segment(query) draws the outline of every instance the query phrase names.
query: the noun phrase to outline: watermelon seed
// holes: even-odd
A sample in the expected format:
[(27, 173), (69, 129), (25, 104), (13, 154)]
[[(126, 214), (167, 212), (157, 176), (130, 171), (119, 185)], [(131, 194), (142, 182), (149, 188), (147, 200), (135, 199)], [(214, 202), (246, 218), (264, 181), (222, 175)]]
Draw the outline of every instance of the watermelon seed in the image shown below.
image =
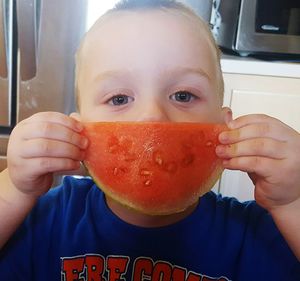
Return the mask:
[(156, 151), (155, 153), (154, 151), (153, 158), (154, 162), (160, 166), (164, 165), (163, 164), (163, 159), (160, 152)]
[(135, 154), (129, 154), (131, 153), (125, 155), (125, 159), (123, 159), (127, 162), (132, 162), (137, 160), (137, 158)]
[(113, 174), (116, 176), (121, 174), (119, 173), (123, 173), (123, 174), (128, 172), (128, 169), (124, 167), (123, 167), (116, 168), (118, 167), (114, 168)]
[(145, 186), (150, 186), (152, 183), (152, 181), (150, 180), (146, 180), (144, 183)]
[(183, 159), (181, 163), (183, 167), (184, 166), (185, 167), (193, 163), (194, 159), (195, 158), (193, 154), (187, 154)]
[(171, 173), (175, 173), (177, 170), (177, 164), (174, 162), (170, 162), (166, 164), (165, 167), (164, 167), (167, 172)]
[(120, 167), (119, 170), (124, 173), (127, 173), (128, 171), (129, 170), (125, 167)]
[(108, 149), (109, 153), (114, 153), (118, 152), (119, 148), (119, 146), (120, 145), (114, 144), (110, 146), (109, 147)]
[(113, 174), (116, 176), (118, 173), (118, 168), (114, 168)]
[(205, 145), (208, 147), (211, 147), (213, 144), (213, 142), (211, 141), (207, 141)]
[(148, 176), (152, 175), (152, 171), (147, 170), (145, 169), (141, 169), (140, 171), (140, 175), (144, 176)]

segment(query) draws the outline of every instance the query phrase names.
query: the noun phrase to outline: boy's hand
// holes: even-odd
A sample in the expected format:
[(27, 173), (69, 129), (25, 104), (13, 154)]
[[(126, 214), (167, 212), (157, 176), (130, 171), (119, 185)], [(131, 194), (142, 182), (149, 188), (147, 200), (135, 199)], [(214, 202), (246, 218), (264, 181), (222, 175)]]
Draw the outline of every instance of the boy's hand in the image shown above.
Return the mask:
[(277, 119), (264, 115), (248, 115), (236, 119), (229, 124), (231, 131), (227, 131), (220, 134), (219, 139), (222, 145), (218, 146), (216, 151), (219, 157), (224, 158), (224, 167), (228, 169), (239, 170), (244, 171), (248, 173), (255, 186), (255, 199), (258, 204), (269, 211), (282, 208), (284, 206), (300, 206), (300, 134)]
[(83, 128), (79, 122), (63, 114), (55, 112), (42, 112), (34, 115), (29, 118), (22, 121), (15, 127), (10, 137), (7, 154), (8, 160), (8, 169), (11, 180), (16, 189), (26, 195), (35, 198), (43, 194), (48, 191), (52, 184), (54, 172), (58, 172), (74, 170), (79, 168), (80, 162), (84, 157), (84, 150), (87, 146), (87, 140), (79, 134)]

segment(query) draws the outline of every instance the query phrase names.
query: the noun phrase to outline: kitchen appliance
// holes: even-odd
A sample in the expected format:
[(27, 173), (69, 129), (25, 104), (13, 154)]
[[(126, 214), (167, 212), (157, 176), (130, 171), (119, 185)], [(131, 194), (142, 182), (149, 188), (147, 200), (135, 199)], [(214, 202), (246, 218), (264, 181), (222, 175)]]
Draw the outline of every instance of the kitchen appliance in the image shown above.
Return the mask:
[(287, 55), (300, 58), (300, 0), (222, 0), (217, 10), (221, 20), (216, 37), (217, 43), (222, 47), (228, 50), (233, 50), (241, 55), (258, 54), (278, 56), (283, 55)]
[(0, 171), (6, 167), (6, 151), (9, 135), (16, 123), (40, 111), (59, 111), (65, 113), (69, 113), (74, 110), (73, 85), (74, 55), (80, 39), (85, 30), (87, 1), (78, 0), (0, 0)]
[(213, 2), (217, 0), (200, 0), (202, 1), (196, 0), (178, 0), (178, 2), (180, 2), (189, 7), (196, 12), (196, 14), (202, 18), (204, 20), (209, 23), (211, 19), (211, 17), (213, 6)]

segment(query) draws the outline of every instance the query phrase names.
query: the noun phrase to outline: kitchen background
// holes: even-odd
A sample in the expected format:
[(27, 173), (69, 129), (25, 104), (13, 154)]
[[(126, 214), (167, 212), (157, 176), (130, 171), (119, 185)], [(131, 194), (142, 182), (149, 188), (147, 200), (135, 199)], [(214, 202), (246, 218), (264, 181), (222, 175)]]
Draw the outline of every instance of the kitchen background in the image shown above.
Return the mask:
[[(115, 4), (115, 0), (0, 0), (0, 171), (6, 167), (6, 149), (10, 132), (17, 122), (39, 111), (59, 111), (67, 114), (74, 111), (74, 55), (79, 42), (86, 30), (94, 23), (97, 18)], [(264, 113), (279, 118), (300, 132), (300, 0), (181, 0), (192, 8), (211, 25), (212, 31), (224, 53), (221, 62), (225, 83), (224, 105), (232, 108), (235, 117), (251, 113)], [(221, 179), (213, 189), (217, 192), (222, 192), (223, 195), (234, 196), (241, 200), (253, 199), (253, 185), (245, 173), (234, 171), (225, 171)]]

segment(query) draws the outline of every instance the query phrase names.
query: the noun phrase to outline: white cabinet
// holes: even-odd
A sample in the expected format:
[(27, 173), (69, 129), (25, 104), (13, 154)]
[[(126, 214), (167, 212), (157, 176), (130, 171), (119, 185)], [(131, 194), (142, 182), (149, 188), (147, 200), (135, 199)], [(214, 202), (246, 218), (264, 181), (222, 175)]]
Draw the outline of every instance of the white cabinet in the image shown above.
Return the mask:
[[(224, 105), (232, 108), (234, 118), (243, 115), (254, 113), (261, 113), (269, 115), (279, 119), (300, 132), (300, 78), (277, 77), (229, 73), (224, 73), (225, 88)], [(254, 199), (254, 187), (247, 174), (239, 171), (233, 171), (225, 170), (219, 184), (219, 191), (225, 196), (232, 196), (237, 198), (241, 201)], [(299, 76), (300, 74), (300, 64), (299, 66)]]

